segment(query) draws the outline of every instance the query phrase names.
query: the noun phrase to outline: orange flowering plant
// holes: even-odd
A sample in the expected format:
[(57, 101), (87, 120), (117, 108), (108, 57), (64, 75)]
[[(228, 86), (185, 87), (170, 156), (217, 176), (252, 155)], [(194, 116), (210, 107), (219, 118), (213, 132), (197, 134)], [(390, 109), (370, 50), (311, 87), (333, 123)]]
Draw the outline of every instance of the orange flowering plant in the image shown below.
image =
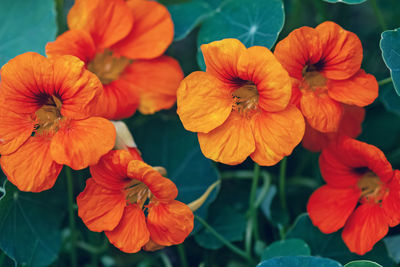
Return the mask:
[(0, 238), (0, 266), (260, 266), (398, 266), (400, 243), (400, 123), (400, 39), (398, 19), (400, 4), (390, 0), (158, 0), (1, 0), (0, 5)]

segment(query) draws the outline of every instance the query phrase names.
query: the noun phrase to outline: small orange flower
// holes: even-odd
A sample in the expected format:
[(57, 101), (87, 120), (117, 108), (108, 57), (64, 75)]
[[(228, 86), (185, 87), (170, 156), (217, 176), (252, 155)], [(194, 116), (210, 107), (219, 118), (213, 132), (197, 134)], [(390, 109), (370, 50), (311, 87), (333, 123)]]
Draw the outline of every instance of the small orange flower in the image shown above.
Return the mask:
[(60, 55), (75, 55), (85, 62), (87, 68), (98, 76), (104, 87), (104, 92), (100, 97), (96, 110), (96, 114), (110, 119), (118, 119), (132, 116), (139, 104), (139, 109), (142, 113), (149, 114), (159, 110), (169, 108), (175, 103), (177, 90), (179, 83), (183, 78), (183, 74), (178, 62), (173, 58), (162, 55), (173, 40), (173, 23), (167, 9), (156, 1), (136, 0), (125, 1), (121, 0), (76, 0), (68, 15), (68, 25), (70, 30), (59, 36), (56, 40), (46, 46), (46, 52), (49, 56)]
[(393, 171), (383, 152), (374, 146), (352, 139), (345, 137), (337, 143), (323, 150), (319, 160), (322, 177), (327, 184), (316, 190), (311, 196), (308, 202), (307, 210), (313, 223), (324, 233), (332, 233), (343, 227), (342, 238), (351, 251), (361, 255), (371, 250), (375, 244), (387, 234), (389, 226), (393, 227), (400, 223), (400, 193), (400, 174), (398, 170)]
[(237, 164), (242, 162), (250, 155), (253, 160), (262, 165), (274, 165), (285, 156), (291, 154), (292, 150), (302, 139), (304, 132), (304, 120), (299, 110), (293, 105), (289, 105), (291, 94), (291, 83), (287, 73), (269, 50), (265, 47), (255, 46), (247, 49), (241, 42), (235, 39), (226, 39), (201, 46), (207, 68), (206, 72), (197, 71), (191, 74), (183, 80), (178, 90), (177, 97), (178, 113), (185, 128), (190, 131), (197, 132), (201, 150), (206, 157), (227, 164)]
[[(87, 179), (86, 188), (77, 198), (78, 214), (90, 230), (98, 232), (104, 231), (111, 243), (124, 252), (131, 253), (137, 252), (143, 247), (148, 250), (152, 250), (159, 246), (167, 246), (182, 243), (192, 230), (194, 217), (189, 207), (183, 203), (175, 200), (178, 193), (177, 188), (171, 180), (162, 177), (160, 173), (142, 161), (136, 159), (126, 150), (114, 150), (105, 155), (96, 166), (90, 167), (92, 178)], [(147, 217), (145, 215), (144, 210), (146, 211)]]
[(293, 80), (293, 94), (297, 96), (300, 108), (309, 125), (319, 132), (337, 132), (344, 112), (344, 104), (363, 107), (372, 103), (378, 97), (378, 85), (374, 76), (366, 73), (360, 68), (363, 55), (362, 45), (358, 37), (353, 33), (345, 30), (333, 22), (324, 22), (314, 29), (309, 27), (302, 27), (293, 31), (284, 39), (277, 44), (274, 53)]
[(327, 147), (333, 142), (337, 142), (341, 135), (345, 135), (352, 138), (356, 138), (360, 134), (362, 130), (361, 125), (363, 121), (365, 116), (365, 112), (364, 108), (359, 107), (355, 106), (343, 105), (343, 115), (337, 132), (323, 133), (313, 128), (306, 122), (306, 127), (304, 136), (302, 141), (302, 145), (307, 149), (314, 152), (318, 152)]
[(83, 169), (89, 165), (96, 164), (101, 157), (113, 148), (116, 134), (112, 123), (105, 119), (97, 117), (92, 117), (94, 107), (103, 87), (95, 75), (85, 70), (84, 63), (74, 56), (64, 56), (52, 59), (48, 59), (36, 53), (26, 53), (16, 57), (3, 66), (1, 70), (0, 99), (0, 140), (1, 166), (10, 181), (17, 186), (20, 190), (38, 192), (52, 187), (64, 163), (74, 169)]

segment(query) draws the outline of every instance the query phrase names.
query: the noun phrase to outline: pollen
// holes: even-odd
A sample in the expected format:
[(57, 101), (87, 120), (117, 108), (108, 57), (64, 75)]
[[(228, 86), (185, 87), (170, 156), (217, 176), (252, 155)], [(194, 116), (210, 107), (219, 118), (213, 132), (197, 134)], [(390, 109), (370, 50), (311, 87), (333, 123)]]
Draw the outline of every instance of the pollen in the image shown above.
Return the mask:
[(237, 111), (242, 114), (248, 115), (249, 113), (258, 109), (259, 95), (257, 88), (255, 84), (251, 82), (246, 82), (246, 83), (237, 89), (232, 93), (232, 97), (234, 98), (234, 103), (232, 109), (233, 110)]
[(153, 196), (151, 192), (147, 186), (143, 183), (137, 180), (133, 180), (127, 184), (124, 190), (126, 199), (128, 204), (134, 204), (136, 203), (142, 208), (148, 199), (151, 200)]
[(127, 58), (123, 57), (116, 57), (111, 51), (106, 49), (103, 53), (98, 53), (92, 61), (90, 61), (87, 67), (89, 71), (90, 71), (97, 75), (101, 82), (106, 85), (119, 78), (121, 74), (125, 69), (131, 62), (131, 60)]
[(36, 120), (35, 129), (35, 133), (43, 135), (44, 134), (53, 132), (57, 132), (59, 128), (59, 124), (62, 118), (61, 109), (62, 103), (60, 99), (53, 95), (47, 98), (47, 102), (39, 109), (35, 112)]
[(366, 172), (358, 182), (357, 185), (358, 187), (361, 191), (361, 202), (363, 203), (368, 202), (377, 203), (381, 203), (383, 198), (388, 194), (387, 189), (382, 182), (378, 176), (372, 172)]
[(310, 90), (319, 94), (324, 93), (327, 91), (327, 79), (318, 71), (318, 67), (317, 67), (313, 65), (308, 65), (304, 67), (302, 72), (303, 78), (301, 81), (300, 86), (299, 85), (300, 90)]

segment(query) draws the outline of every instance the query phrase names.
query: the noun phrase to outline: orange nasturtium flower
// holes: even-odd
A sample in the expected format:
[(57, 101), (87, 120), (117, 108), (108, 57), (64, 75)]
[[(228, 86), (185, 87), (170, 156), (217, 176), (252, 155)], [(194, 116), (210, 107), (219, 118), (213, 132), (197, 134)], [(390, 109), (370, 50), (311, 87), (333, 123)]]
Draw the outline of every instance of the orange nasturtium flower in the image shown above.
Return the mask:
[(288, 74), (270, 51), (266, 47), (255, 46), (247, 49), (238, 39), (226, 39), (201, 46), (206, 65), (206, 72), (197, 71), (186, 77), (182, 82), (177, 93), (177, 111), (184, 126), (189, 131), (198, 132), (198, 139), (203, 154), (210, 159), (227, 164), (237, 164), (243, 162), (249, 155), (253, 160), (261, 165), (274, 165), (285, 156), (291, 154), (292, 150), (302, 139), (305, 126), (301, 112), (293, 105), (288, 104), (291, 97), (291, 83)]
[(97, 165), (90, 167), (92, 177), (87, 180), (85, 190), (77, 197), (78, 214), (89, 229), (98, 232), (104, 231), (111, 243), (124, 252), (131, 253), (137, 252), (142, 248), (151, 250), (158, 246), (167, 246), (182, 243), (192, 230), (194, 217), (189, 207), (183, 203), (175, 200), (178, 190), (172, 181), (164, 177), (155, 169), (140, 160), (136, 160), (127, 150), (113, 150), (101, 158)]
[(387, 234), (389, 228), (398, 225), (400, 221), (400, 174), (399, 170), (394, 171), (381, 150), (374, 146), (346, 137), (338, 142), (323, 150), (319, 160), (321, 173), (327, 184), (316, 190), (311, 196), (308, 202), (307, 210), (313, 223), (324, 233), (332, 233), (343, 227), (342, 238), (351, 251), (361, 255), (371, 250), (375, 244)]
[(21, 190), (37, 192), (51, 188), (61, 170), (63, 164), (67, 165), (74, 169), (83, 169), (89, 165), (96, 164), (101, 157), (113, 148), (116, 132), (111, 122), (103, 118), (93, 116), (93, 109), (102, 90), (102, 85), (96, 76), (85, 69), (84, 62), (73, 56), (64, 56), (52, 59), (48, 59), (38, 54), (30, 52), (17, 56), (2, 67), (1, 71), (0, 98), (0, 142), (1, 166), (8, 179)]
[(314, 28), (302, 27), (293, 31), (284, 39), (277, 44), (274, 53), (276, 57), (287, 71), (293, 80), (293, 94), (298, 96), (299, 106), (309, 125), (316, 130), (324, 133), (329, 132), (338, 132), (344, 111), (344, 104), (363, 107), (372, 103), (378, 97), (378, 85), (375, 77), (360, 69), (363, 55), (362, 45), (358, 37), (353, 33), (345, 30), (333, 22), (325, 22)]
[(46, 52), (48, 56), (63, 55), (73, 55), (78, 57), (86, 63), (87, 69), (96, 74), (104, 85), (104, 92), (100, 97), (95, 114), (111, 119), (119, 119), (131, 116), (138, 106), (140, 112), (147, 114), (172, 107), (176, 100), (176, 91), (184, 75), (176, 59), (162, 55), (173, 40), (173, 22), (167, 9), (156, 1), (136, 0), (76, 0), (68, 15), (68, 25), (70, 30), (59, 36), (56, 40), (46, 46)]

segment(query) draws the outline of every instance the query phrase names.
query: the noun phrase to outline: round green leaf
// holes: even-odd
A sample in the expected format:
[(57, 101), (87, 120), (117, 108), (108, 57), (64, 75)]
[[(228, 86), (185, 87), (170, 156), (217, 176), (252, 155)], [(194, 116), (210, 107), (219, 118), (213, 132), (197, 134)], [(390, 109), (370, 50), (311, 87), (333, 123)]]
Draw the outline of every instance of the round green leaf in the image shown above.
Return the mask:
[[(137, 123), (131, 123), (130, 126), (134, 138), (139, 149), (142, 153), (143, 159), (149, 164), (153, 166), (163, 166), (167, 171), (167, 177), (171, 179), (176, 185), (179, 193), (177, 199), (187, 204), (199, 198), (207, 189), (212, 184), (219, 179), (219, 173), (211, 161), (205, 158), (201, 152), (197, 139), (196, 134), (186, 131), (176, 116), (161, 118), (159, 114), (152, 116), (141, 116), (144, 121)], [(209, 196), (201, 208), (196, 211), (197, 215), (202, 217), (206, 216), (207, 206), (215, 199), (218, 189), (216, 189)], [(198, 224), (196, 223), (194, 232), (198, 230)]]
[(284, 257), (278, 257), (264, 261), (257, 265), (257, 267), (276, 267), (280, 266), (301, 267), (309, 267), (313, 266), (324, 267), (342, 267), (342, 265), (336, 261), (330, 259), (310, 256), (288, 256)]
[(174, 23), (174, 40), (178, 41), (179, 40), (183, 39), (198, 25), (206, 18), (212, 14), (214, 10), (207, 2), (200, 0), (194, 0), (194, 1), (178, 4), (167, 6), (171, 16)]
[(390, 258), (387, 250), (383, 242), (378, 242), (371, 251), (362, 256), (350, 252), (342, 240), (340, 231), (329, 235), (321, 233), (318, 228), (313, 225), (308, 215), (306, 214), (301, 214), (296, 220), (295, 224), (288, 232), (286, 238), (298, 238), (304, 240), (309, 246), (311, 250), (311, 254), (334, 259), (344, 264), (354, 260), (370, 260), (379, 263), (386, 267), (394, 266), (394, 262)]
[(263, 260), (267, 260), (274, 257), (283, 256), (310, 256), (310, 249), (309, 247), (303, 240), (299, 239), (285, 239), (287, 240), (283, 240), (274, 242), (266, 248), (265, 249), (262, 253), (261, 258)]
[(382, 267), (382, 265), (380, 265), (374, 262), (365, 260), (359, 260), (357, 261), (353, 261), (348, 263), (343, 267)]
[(54, 0), (43, 0), (39, 1), (35, 0), (0, 0), (0, 66), (16, 56), (25, 52), (31, 51), (44, 54), (46, 43), (54, 40), (56, 35), (57, 27)]
[(383, 240), (386, 245), (389, 252), (389, 255), (394, 259), (396, 263), (400, 263), (400, 235), (392, 235), (394, 236), (389, 236), (383, 239)]
[(392, 84), (387, 84), (380, 88), (380, 91), (379, 98), (387, 110), (399, 116), (400, 116), (400, 96), (396, 94), (396, 92), (394, 89)]
[(205, 69), (203, 57), (201, 53), (200, 46), (214, 41), (229, 38), (237, 38), (247, 47), (258, 45), (270, 48), (273, 46), (284, 24), (284, 12), (282, 0), (254, 0), (250, 1), (244, 0), (229, 0), (224, 2), (222, 6), (217, 8), (215, 14), (211, 17), (203, 22), (199, 32), (197, 41), (198, 45), (198, 62), (201, 69)]
[(60, 226), (66, 210), (64, 204), (66, 199), (65, 188), (57, 186), (50, 190), (39, 193), (33, 193), (21, 192), (9, 182), (5, 183), (5, 194), (0, 201), (0, 248), (11, 258), (20, 264), (25, 264), (28, 266), (46, 266), (50, 264), (57, 258), (61, 245), (61, 233)]
[(324, 0), (325, 2), (332, 3), (338, 3), (353, 4), (359, 4), (364, 2), (367, 0)]
[(392, 30), (386, 31), (382, 33), (380, 43), (380, 47), (382, 52), (382, 56), (385, 63), (390, 70), (391, 75), (394, 86), (396, 91), (399, 96), (400, 94), (400, 33), (399, 29)]

